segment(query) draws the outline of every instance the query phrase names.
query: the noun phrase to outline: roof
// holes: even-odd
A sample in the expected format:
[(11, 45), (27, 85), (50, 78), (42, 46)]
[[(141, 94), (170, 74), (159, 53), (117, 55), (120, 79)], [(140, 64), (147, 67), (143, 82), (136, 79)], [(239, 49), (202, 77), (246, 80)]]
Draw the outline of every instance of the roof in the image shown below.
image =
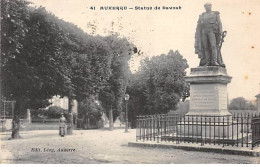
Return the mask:
[(259, 94), (254, 97), (259, 97), (260, 99), (260, 94)]

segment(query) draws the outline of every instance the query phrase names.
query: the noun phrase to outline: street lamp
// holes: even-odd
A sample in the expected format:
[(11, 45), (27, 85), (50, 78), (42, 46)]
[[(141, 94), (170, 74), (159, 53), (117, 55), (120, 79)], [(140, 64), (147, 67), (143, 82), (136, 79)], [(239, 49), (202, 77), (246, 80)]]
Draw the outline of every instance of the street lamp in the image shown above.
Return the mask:
[(126, 119), (125, 128), (125, 132), (128, 132), (128, 110), (127, 105), (128, 107), (128, 101), (130, 96), (127, 94), (125, 94), (125, 100), (126, 114)]

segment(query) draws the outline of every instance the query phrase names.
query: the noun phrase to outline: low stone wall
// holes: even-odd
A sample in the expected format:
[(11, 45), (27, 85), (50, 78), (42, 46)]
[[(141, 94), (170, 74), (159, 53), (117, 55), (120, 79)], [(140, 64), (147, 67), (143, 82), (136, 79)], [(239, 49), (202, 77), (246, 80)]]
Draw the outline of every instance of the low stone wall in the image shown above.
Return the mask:
[(253, 114), (256, 115), (254, 114), (258, 114), (260, 113), (256, 110), (230, 110), (228, 111), (232, 114), (251, 114), (249, 115)]
[(0, 130), (1, 132), (8, 131), (12, 129), (12, 119), (1, 119), (0, 122)]

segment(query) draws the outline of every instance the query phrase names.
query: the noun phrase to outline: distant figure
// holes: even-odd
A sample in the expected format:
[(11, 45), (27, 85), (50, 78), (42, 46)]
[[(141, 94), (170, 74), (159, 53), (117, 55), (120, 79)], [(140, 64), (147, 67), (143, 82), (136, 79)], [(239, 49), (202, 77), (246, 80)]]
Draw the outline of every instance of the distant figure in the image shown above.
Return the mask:
[(219, 14), (221, 14), (217, 11), (212, 11), (211, 8), (212, 7), (211, 3), (206, 3), (204, 6), (206, 11), (199, 16), (199, 19), (197, 25), (195, 37), (195, 53), (199, 55), (198, 56), (200, 59), (200, 65), (198, 66), (220, 66), (225, 67), (225, 65), (223, 62), (221, 52), (220, 52), (223, 40), (225, 36), (222, 31), (222, 25)]
[(66, 125), (66, 117), (65, 119), (63, 112), (61, 115), (60, 122), (59, 131), (59, 135), (62, 137), (64, 137), (66, 132), (65, 133)]

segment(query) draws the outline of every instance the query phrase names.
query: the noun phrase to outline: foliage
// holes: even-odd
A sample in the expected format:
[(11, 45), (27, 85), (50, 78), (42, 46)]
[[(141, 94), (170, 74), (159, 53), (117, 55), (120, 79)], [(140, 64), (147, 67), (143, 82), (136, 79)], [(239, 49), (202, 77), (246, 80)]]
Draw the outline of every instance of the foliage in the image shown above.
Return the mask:
[(103, 111), (103, 110), (98, 101), (97, 102), (93, 96), (92, 96), (89, 98), (85, 99), (78, 104), (79, 105), (78, 108), (78, 116), (82, 118), (83, 116), (88, 115), (93, 113), (93, 115), (97, 115), (101, 116)]
[(255, 105), (250, 101), (248, 101), (242, 97), (238, 97), (233, 99), (232, 98), (231, 102), (228, 107), (229, 110), (254, 110), (258, 109), (256, 107), (256, 105)]
[(68, 110), (62, 108), (58, 106), (50, 106), (50, 107), (46, 109), (44, 108), (39, 109), (33, 112), (32, 117), (49, 118), (55, 118), (57, 119), (61, 117), (61, 113), (63, 113), (66, 117), (68, 114)]
[[(22, 59), (21, 53), (23, 49), (23, 44), (25, 40), (26, 35), (28, 34), (29, 28), (26, 23), (29, 21), (30, 15), (29, 11), (26, 7), (27, 3), (24, 1), (14, 1), (11, 3), (5, 0), (1, 1), (1, 23), (6, 23), (1, 25), (1, 87), (1, 92), (7, 99), (16, 100), (14, 97), (17, 95), (22, 96), (24, 92), (19, 91), (19, 82), (24, 83), (24, 74), (18, 71), (26, 68), (25, 63)], [(16, 72), (19, 76), (15, 76)], [(14, 89), (9, 89), (12, 87)], [(20, 104), (19, 102), (15, 104)]]
[(71, 78), (72, 78), (72, 83), (74, 84), (75, 90), (76, 100), (81, 101), (90, 96), (93, 95), (97, 94), (104, 86), (104, 84), (110, 76), (111, 72), (110, 65), (111, 67), (111, 55), (108, 44), (99, 37), (94, 38), (92, 37), (88, 39), (88, 40), (84, 45), (85, 53), (79, 54), (75, 56), (72, 62), (72, 68), (73, 74)]
[(189, 112), (189, 108), (190, 102), (189, 100), (184, 100), (186, 101), (180, 101), (177, 106), (177, 109), (175, 110), (171, 110), (170, 113), (175, 114), (179, 114), (184, 115)]
[(129, 108), (129, 120), (134, 120), (136, 115), (168, 113), (171, 110), (175, 110), (180, 99), (185, 99), (189, 94), (189, 87), (185, 81), (184, 77), (186, 74), (185, 70), (188, 66), (187, 61), (182, 57), (178, 51), (173, 52), (171, 49), (167, 55), (163, 54), (159, 56), (153, 57), (151, 59), (147, 58), (142, 61), (140, 66), (139, 71), (131, 76), (131, 83), (127, 91), (130, 95)]
[(64, 34), (60, 30), (61, 28), (53, 21), (54, 17), (46, 12), (44, 8), (33, 9), (28, 7), (28, 2), (21, 0), (17, 0), (13, 1), (3, 1), (2, 7), (5, 6), (6, 13), (3, 13), (2, 22), (5, 22), (3, 32), (2, 45), (3, 49), (1, 53), (2, 55), (2, 64), (1, 68), (2, 72), (2, 80), (3, 94), (9, 99), (16, 101), (16, 112), (24, 112), (26, 108), (37, 108), (49, 106), (48, 100), (54, 95), (59, 94), (63, 94), (64, 90), (67, 85), (65, 83), (70, 82), (65, 70), (66, 68), (63, 63), (64, 59), (64, 55), (62, 51), (64, 42)]
[(58, 106), (52, 106), (48, 108), (45, 114), (48, 118), (60, 118), (62, 113), (65, 115), (69, 114), (68, 113), (68, 110), (66, 110)]
[(126, 38), (120, 38), (116, 35), (112, 35), (105, 38), (105, 41), (109, 44), (110, 50), (112, 53), (111, 69), (111, 73), (108, 79), (104, 84), (104, 88), (100, 91), (99, 95), (99, 99), (101, 103), (105, 110), (107, 117), (109, 114), (109, 110), (112, 109), (113, 111), (113, 120), (115, 121), (117, 117), (120, 113), (122, 110), (123, 100), (125, 93), (127, 85), (129, 79), (130, 71), (128, 64), (128, 61), (131, 57), (133, 45), (129, 42), (128, 42)]
[(89, 121), (91, 124), (92, 122), (96, 123), (100, 120), (103, 112), (103, 110), (98, 101), (97, 102), (93, 96), (92, 96), (89, 98), (85, 99), (78, 104), (78, 117), (83, 118), (83, 123), (85, 123), (85, 124)]

